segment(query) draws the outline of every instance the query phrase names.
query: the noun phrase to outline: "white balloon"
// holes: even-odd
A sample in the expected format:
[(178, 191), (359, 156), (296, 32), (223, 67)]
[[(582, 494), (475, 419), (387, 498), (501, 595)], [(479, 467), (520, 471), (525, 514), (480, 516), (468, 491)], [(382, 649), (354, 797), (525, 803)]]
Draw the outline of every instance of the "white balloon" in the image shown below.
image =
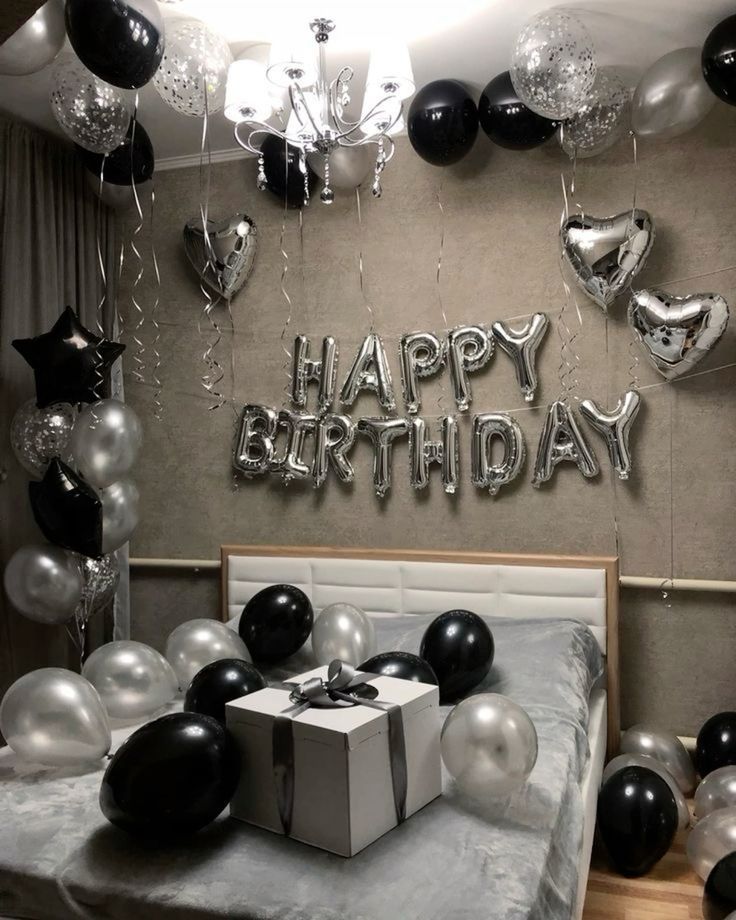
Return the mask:
[(201, 669), (211, 662), (227, 658), (233, 658), (252, 662), (251, 657), (242, 638), (224, 623), (212, 619), (200, 618), (183, 623), (173, 630), (167, 640), (165, 654), (177, 677), (180, 689), (185, 691), (193, 678)]
[(316, 659), (320, 665), (327, 665), (337, 658), (355, 667), (373, 656), (376, 650), (375, 630), (371, 619), (360, 609), (352, 605), (344, 603), (335, 603), (324, 608), (314, 621), (312, 632), (312, 648)]
[(117, 549), (127, 542), (138, 524), (138, 518), (139, 492), (134, 482), (127, 478), (114, 483), (106, 488), (100, 491), (100, 499), (102, 506), (102, 547), (103, 553), (110, 553)]
[(166, 31), (166, 44), (161, 62), (152, 82), (161, 98), (176, 111), (185, 115), (198, 117), (218, 112), (224, 106), (228, 71), (233, 59), (229, 46), (224, 38), (196, 19), (168, 20)]
[(627, 754), (621, 754), (611, 760), (606, 766), (602, 776), (601, 787), (605, 784), (608, 779), (620, 770), (632, 765), (645, 768), (654, 772), (667, 782), (676, 804), (678, 812), (678, 830), (683, 830), (689, 827), (691, 822), (690, 812), (685, 797), (673, 777), (662, 763), (654, 758), (643, 754), (631, 753)]
[(694, 871), (705, 881), (716, 864), (726, 855), (736, 851), (736, 805), (713, 812), (698, 822), (688, 835), (686, 845), (687, 857)]
[(65, 622), (73, 615), (83, 596), (84, 578), (75, 554), (60, 547), (49, 544), (23, 546), (16, 551), (7, 563), (4, 574), (4, 586), (11, 603), (21, 614), (34, 621), (47, 624), (57, 624)]
[(101, 646), (91, 653), (84, 665), (82, 674), (97, 690), (109, 716), (118, 719), (134, 719), (151, 715), (175, 697), (178, 689), (178, 680), (170, 664), (158, 651), (140, 642), (120, 639)]
[(136, 459), (142, 443), (142, 426), (134, 410), (118, 399), (105, 399), (89, 405), (80, 414), (74, 426), (69, 447), (75, 466), (86, 481), (98, 488), (104, 488), (119, 480), (129, 472)]
[(697, 788), (694, 799), (694, 812), (696, 819), (701, 819), (718, 810), (736, 805), (736, 766), (726, 766), (714, 770), (705, 777)]

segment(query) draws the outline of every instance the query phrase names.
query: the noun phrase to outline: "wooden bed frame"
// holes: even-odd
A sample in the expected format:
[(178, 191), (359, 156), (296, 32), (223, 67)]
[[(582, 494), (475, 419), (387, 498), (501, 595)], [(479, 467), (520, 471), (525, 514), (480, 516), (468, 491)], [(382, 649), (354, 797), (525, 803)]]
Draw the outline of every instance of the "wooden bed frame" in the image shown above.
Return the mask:
[(583, 556), (508, 554), (477, 551), (443, 551), (408, 549), (374, 549), (362, 548), (262, 545), (222, 545), (221, 550), (221, 611), (224, 622), (228, 620), (227, 589), (229, 579), (228, 562), (230, 556), (276, 556), (391, 561), (451, 563), (603, 569), (606, 577), (607, 747), (607, 757), (612, 757), (618, 752), (621, 728), (620, 707), (620, 673), (618, 616), (619, 606), (619, 558), (614, 556)]

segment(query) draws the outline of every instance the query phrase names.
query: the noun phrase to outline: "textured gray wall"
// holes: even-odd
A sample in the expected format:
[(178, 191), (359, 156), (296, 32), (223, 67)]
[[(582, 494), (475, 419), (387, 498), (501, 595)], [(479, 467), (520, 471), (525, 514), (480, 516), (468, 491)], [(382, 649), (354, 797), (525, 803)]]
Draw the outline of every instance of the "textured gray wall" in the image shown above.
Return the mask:
[[(683, 577), (736, 578), (733, 530), (736, 415), (734, 368), (646, 391), (633, 440), (636, 474), (629, 483), (613, 483), (603, 445), (590, 433), (603, 470), (596, 481), (586, 481), (568, 463), (539, 491), (530, 486), (531, 465), (546, 406), (559, 393), (560, 346), (552, 327), (539, 354), (541, 389), (529, 412), (517, 392), (510, 363), (501, 352), (473, 379), (474, 411), (513, 410), (525, 433), (529, 455), (524, 475), (494, 499), (469, 483), (469, 419), (460, 421), (462, 486), (454, 497), (443, 494), (436, 471), (427, 493), (414, 494), (407, 480), (407, 446), (400, 442), (394, 454), (394, 489), (382, 503), (372, 494), (370, 445), (361, 437), (353, 453), (357, 478), (350, 488), (330, 480), (318, 493), (307, 485), (249, 481), (234, 489), (229, 462), (234, 416), (229, 406), (215, 410), (201, 386), (203, 339), (196, 328), (204, 300), (182, 250), (181, 228), (199, 209), (200, 180), (196, 168), (159, 173), (156, 180), (156, 249), (162, 273), (160, 321), (164, 416), (160, 422), (152, 417), (152, 388), (127, 378), (127, 398), (144, 416), (147, 442), (137, 469), (144, 513), (131, 550), (137, 556), (215, 557), (220, 543), (287, 543), (475, 549), (519, 552), (616, 553), (614, 526), (617, 521), (623, 573)], [(235, 360), (235, 401), (282, 405), (287, 381), (281, 335), (291, 312), (284, 341), (290, 348), (294, 333), (337, 336), (341, 352), (339, 382), (370, 322), (367, 300), (386, 344), (399, 393), (397, 339), (402, 331), (443, 328), (442, 307), (449, 325), (506, 319), (542, 309), (553, 320), (565, 301), (556, 242), (562, 204), (560, 170), (565, 164), (554, 143), (530, 153), (504, 152), (481, 137), (468, 162), (443, 171), (426, 165), (400, 140), (380, 201), (363, 194), (361, 228), (353, 195), (341, 194), (329, 210), (316, 202), (305, 212), (301, 239), (296, 212), (287, 213), (284, 237), (291, 311), (279, 288), (285, 262), (279, 249), (284, 212), (268, 194), (254, 191), (253, 164), (241, 161), (213, 166), (209, 215), (215, 218), (243, 209), (257, 221), (260, 236), (257, 264), (249, 283), (233, 302), (234, 338), (225, 335), (218, 351), (229, 396), (231, 344)], [(659, 230), (652, 256), (638, 283), (679, 293), (715, 290), (736, 305), (733, 148), (736, 141), (736, 113), (720, 105), (704, 127), (680, 140), (640, 145), (637, 203), (652, 212)], [(658, 592), (625, 592), (623, 618), (625, 722), (648, 716), (667, 721), (681, 732), (693, 732), (708, 713), (735, 702), (736, 623), (729, 598), (677, 594), (668, 608)], [(608, 318), (581, 294), (582, 327), (577, 340), (579, 394), (613, 405), (628, 385), (631, 360), (624, 302), (617, 304)], [(214, 581), (146, 576), (134, 584), (134, 634), (160, 645), (173, 623), (215, 610)], [(594, 215), (605, 216), (631, 207), (635, 174), (628, 142), (602, 157), (579, 164), (574, 200)], [(422, 387), (427, 417), (451, 406), (447, 376)], [(699, 371), (734, 361), (735, 325)], [(154, 299), (153, 274), (149, 263), (135, 295), (147, 313)], [(353, 408), (353, 416), (381, 414), (375, 399), (366, 395)], [(643, 387), (663, 381), (643, 358), (637, 372)], [(122, 307), (130, 300), (134, 263), (128, 258), (123, 280)], [(360, 291), (357, 259), (362, 248), (366, 301)], [(443, 225), (444, 239), (440, 288), (435, 279)], [(578, 328), (572, 303), (566, 313), (571, 328)], [(153, 330), (149, 322), (140, 330), (146, 346)]]

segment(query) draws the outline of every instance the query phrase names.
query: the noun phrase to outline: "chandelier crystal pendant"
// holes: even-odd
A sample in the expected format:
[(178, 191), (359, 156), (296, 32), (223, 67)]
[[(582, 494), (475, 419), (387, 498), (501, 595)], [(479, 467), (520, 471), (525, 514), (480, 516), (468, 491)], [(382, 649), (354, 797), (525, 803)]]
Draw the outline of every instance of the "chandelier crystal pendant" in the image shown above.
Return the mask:
[[(334, 202), (334, 192), (330, 184), (330, 154), (339, 147), (347, 148), (372, 144), (377, 148), (371, 193), (378, 198), (382, 195), (381, 174), (395, 151), (391, 135), (403, 127), (404, 103), (416, 90), (407, 46), (391, 40), (385, 41), (371, 56), (360, 118), (355, 122), (346, 117), (346, 111), (351, 102), (351, 82), (354, 76), (353, 68), (345, 65), (330, 83), (327, 78), (325, 46), (336, 25), (330, 19), (318, 18), (308, 23), (317, 45), (316, 56), (310, 41), (308, 50), (295, 41), (276, 42), (272, 47), (264, 79), (262, 69), (254, 61), (236, 60), (229, 71), (224, 115), (235, 123), (234, 135), (241, 147), (258, 157), (257, 188), (266, 189), (265, 162), (259, 148), (267, 135), (274, 135), (298, 150), (299, 168), (304, 177), (304, 205), (309, 205), (307, 155), (324, 156), (324, 184), (319, 198), (325, 205)], [(266, 122), (275, 111), (267, 84), (287, 90), (290, 110), (285, 129), (281, 131)]]

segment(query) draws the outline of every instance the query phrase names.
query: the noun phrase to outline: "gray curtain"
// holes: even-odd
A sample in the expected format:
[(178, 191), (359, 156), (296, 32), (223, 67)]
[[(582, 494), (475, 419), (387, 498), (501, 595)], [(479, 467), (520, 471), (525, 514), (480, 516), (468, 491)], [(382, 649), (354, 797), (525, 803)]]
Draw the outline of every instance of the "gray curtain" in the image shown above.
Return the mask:
[[(98, 219), (98, 203), (72, 150), (51, 137), (0, 116), (0, 572), (18, 545), (43, 539), (32, 518), (27, 491), (28, 476), (13, 457), (8, 436), (10, 421), (17, 407), (35, 394), (32, 370), (10, 344), (14, 338), (34, 336), (48, 330), (67, 304), (76, 308), (84, 325), (96, 330), (97, 310), (103, 291), (97, 256), (98, 233), (107, 270), (108, 294), (102, 320), (108, 334), (113, 330), (115, 225), (113, 214), (102, 206)], [(32, 669), (45, 666), (79, 667), (78, 655), (70, 644), (65, 628), (34, 624), (15, 612), (0, 589), (0, 695), (14, 678)], [(112, 636), (112, 612), (106, 624), (104, 615), (90, 620), (90, 643), (99, 644), (106, 631)]]

